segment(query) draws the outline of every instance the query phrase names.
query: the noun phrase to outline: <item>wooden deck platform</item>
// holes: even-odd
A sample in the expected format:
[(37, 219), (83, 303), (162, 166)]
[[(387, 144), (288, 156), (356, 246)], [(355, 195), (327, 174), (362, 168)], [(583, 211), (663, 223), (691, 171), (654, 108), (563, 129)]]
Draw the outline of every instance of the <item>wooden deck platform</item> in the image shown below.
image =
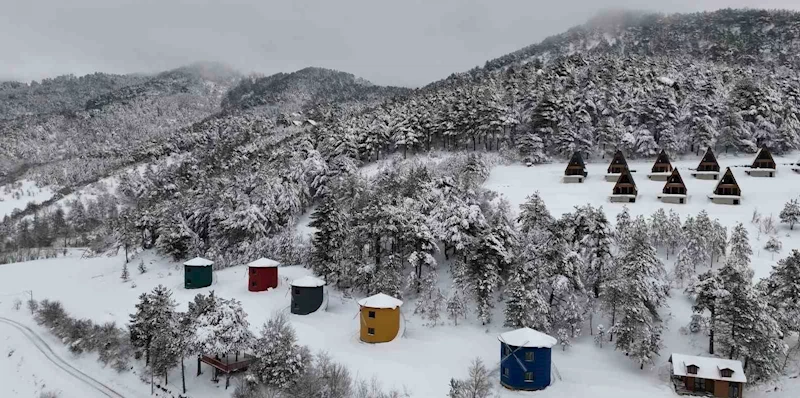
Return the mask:
[(252, 355), (246, 354), (241, 355), (229, 354), (219, 358), (214, 356), (204, 355), (198, 355), (197, 372), (198, 377), (201, 373), (201, 363), (204, 363), (210, 366), (214, 369), (212, 377), (212, 381), (218, 381), (218, 376), (221, 374), (225, 374), (226, 383), (225, 388), (227, 389), (230, 383), (230, 378), (233, 373), (235, 373), (246, 370), (248, 367), (255, 359)]

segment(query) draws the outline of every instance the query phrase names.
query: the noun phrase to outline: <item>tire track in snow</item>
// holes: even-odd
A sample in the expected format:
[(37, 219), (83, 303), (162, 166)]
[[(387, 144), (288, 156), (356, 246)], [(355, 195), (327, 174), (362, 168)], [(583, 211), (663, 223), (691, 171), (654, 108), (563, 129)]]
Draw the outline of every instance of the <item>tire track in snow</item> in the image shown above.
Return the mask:
[(105, 396), (112, 398), (125, 398), (125, 396), (83, 372), (72, 366), (55, 353), (47, 343), (35, 332), (28, 327), (15, 321), (4, 317), (0, 317), (0, 322), (8, 325), (18, 330), (51, 362), (59, 368), (96, 390)]

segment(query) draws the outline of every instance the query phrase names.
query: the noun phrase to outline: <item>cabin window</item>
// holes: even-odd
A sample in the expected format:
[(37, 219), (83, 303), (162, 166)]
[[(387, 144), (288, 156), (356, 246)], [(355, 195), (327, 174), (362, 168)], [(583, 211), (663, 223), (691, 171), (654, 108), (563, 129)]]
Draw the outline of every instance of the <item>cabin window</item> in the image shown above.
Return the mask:
[(688, 366), (687, 367), (687, 373), (690, 374), (697, 374), (699, 367), (694, 365), (690, 365)]
[(508, 368), (507, 367), (503, 367), (503, 371), (502, 372), (504, 377), (509, 377), (509, 375), (510, 373)]
[(251, 274), (255, 274), (258, 272), (253, 268), (251, 268), (250, 271)]
[(368, 328), (367, 332), (369, 336), (370, 335), (375, 335), (375, 328)]
[(511, 350), (508, 346), (504, 346), (502, 351), (504, 356), (509, 356), (511, 354)]
[(732, 377), (733, 371), (730, 369), (721, 369), (720, 372), (721, 376), (724, 377)]
[(525, 372), (524, 375), (524, 381), (527, 382), (533, 382), (534, 380), (534, 376), (533, 372)]
[(254, 280), (252, 283), (251, 281), (251, 286), (254, 287), (256, 287), (257, 284)]
[(697, 391), (705, 391), (706, 387), (706, 380), (702, 378), (695, 378), (694, 381), (694, 390)]
[(293, 294), (295, 295), (299, 295), (300, 293), (300, 289), (296, 287), (294, 287), (293, 290)]
[(532, 352), (526, 352), (525, 355), (525, 361), (529, 362), (533, 362), (534, 360), (534, 352), (530, 351)]
[(739, 201), (738, 199), (734, 199), (733, 204), (735, 205), (739, 205)]
[(375, 311), (369, 311), (368, 313), (368, 317), (373, 319), (376, 318), (376, 314)]

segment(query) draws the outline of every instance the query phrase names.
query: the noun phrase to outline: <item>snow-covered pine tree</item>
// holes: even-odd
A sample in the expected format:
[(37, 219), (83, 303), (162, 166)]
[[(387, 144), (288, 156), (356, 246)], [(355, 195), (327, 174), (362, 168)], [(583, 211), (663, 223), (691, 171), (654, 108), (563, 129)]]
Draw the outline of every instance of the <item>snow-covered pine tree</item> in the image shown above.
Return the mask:
[(299, 378), (310, 364), (305, 361), (310, 360), (307, 348), (298, 344), (295, 332), (285, 315), (279, 314), (274, 316), (262, 327), (260, 335), (255, 344), (253, 354), (256, 359), (248, 368), (248, 374), (254, 379), (260, 383), (271, 386), (284, 388), (289, 386)]
[[(694, 220), (693, 232), (689, 237), (690, 242), (687, 246), (694, 244), (700, 245), (705, 252), (703, 256), (698, 259), (698, 264), (704, 264), (707, 260), (710, 265), (713, 265), (713, 255), (716, 250), (716, 242), (719, 238), (715, 238), (715, 232), (714, 225), (708, 214), (704, 209), (698, 213)], [(692, 253), (696, 255), (700, 253)], [(700, 261), (701, 259), (705, 261)]]
[(694, 313), (703, 316), (708, 312), (708, 317), (706, 323), (708, 326), (709, 342), (708, 346), (709, 354), (714, 354), (714, 337), (716, 329), (716, 321), (717, 313), (716, 309), (718, 300), (725, 292), (717, 271), (713, 270), (708, 271), (699, 275), (686, 290), (689, 293), (694, 296), (695, 303), (693, 309)]
[(234, 299), (225, 299), (214, 296), (214, 299), (208, 300), (196, 320), (195, 335), (191, 345), (196, 352), (214, 356), (224, 357), (228, 359), (230, 355), (236, 355), (245, 351), (252, 347), (253, 336), (249, 329), (249, 323), (247, 319), (247, 315), (242, 308), (240, 302)]
[(127, 262), (123, 264), (123, 266), (121, 276), (122, 281), (124, 282), (128, 282), (130, 279), (130, 274), (127, 266)]
[(535, 232), (532, 232), (523, 237), (524, 244), (521, 249), (520, 260), (511, 273), (510, 279), (506, 287), (505, 326), (516, 327), (528, 327), (539, 330), (550, 330), (549, 313), (549, 305), (542, 295), (540, 288), (542, 281), (540, 263), (543, 259), (540, 255), (541, 247), (536, 244)]
[(712, 268), (715, 257), (718, 261), (726, 252), (727, 244), (727, 228), (720, 223), (718, 219), (715, 219), (712, 223), (712, 233), (710, 237), (709, 242), (711, 252), (710, 255)]
[(347, 229), (345, 216), (342, 212), (342, 207), (332, 193), (323, 198), (319, 205), (312, 214), (310, 226), (317, 229), (312, 238), (312, 251), (310, 261), (311, 268), (318, 274), (324, 277), (327, 283), (335, 281), (339, 284), (339, 276), (341, 272), (339, 265), (343, 258), (342, 245), (346, 239), (345, 234)]
[(141, 275), (147, 272), (147, 268), (145, 264), (143, 259), (140, 259), (140, 261), (137, 267), (137, 268)]
[(446, 302), (446, 309), (448, 318), (452, 320), (457, 327), (459, 317), (460, 318), (465, 318), (467, 311), (466, 306), (459, 292), (459, 288), (455, 287), (451, 288), (451, 293)]
[(671, 209), (669, 215), (664, 231), (665, 233), (665, 243), (667, 250), (667, 259), (669, 259), (669, 255), (675, 253), (684, 242), (684, 236), (680, 216), (678, 213)]
[(787, 257), (778, 261), (777, 265), (774, 265), (769, 277), (763, 281), (765, 286), (765, 292), (769, 299), (769, 304), (775, 308), (785, 332), (791, 332), (800, 333), (800, 251), (794, 249), (791, 254)]
[(781, 223), (789, 224), (791, 231), (796, 224), (800, 222), (800, 202), (796, 199), (792, 199), (786, 203), (779, 215)]
[(611, 303), (618, 314), (612, 314), (612, 318), (618, 318), (613, 327), (613, 332), (617, 337), (616, 348), (633, 356), (639, 363), (642, 369), (645, 364), (652, 363), (660, 347), (661, 330), (659, 310), (664, 305), (668, 289), (664, 267), (657, 257), (656, 252), (650, 241), (646, 222), (643, 217), (638, 217), (631, 225), (629, 233), (629, 243), (625, 247), (619, 258), (619, 272), (616, 279), (609, 282), (609, 289), (614, 292), (615, 302)]
[(601, 324), (600, 323), (597, 327), (596, 332), (594, 335), (594, 341), (596, 345), (600, 348), (602, 348), (604, 339), (605, 339), (607, 331), (606, 331), (605, 327)]
[(428, 320), (428, 325), (432, 327), (436, 326), (441, 318), (441, 313), (445, 306), (445, 298), (438, 286), (438, 278), (435, 269), (427, 272), (423, 278), (421, 286), (421, 292), (416, 303), (415, 314), (420, 314), (423, 318)]
[(623, 211), (619, 213), (616, 217), (615, 235), (615, 239), (618, 247), (621, 251), (630, 241), (630, 231), (632, 224), (632, 222), (629, 210), (627, 206), (623, 206)]
[(739, 267), (743, 270), (747, 270), (752, 277), (752, 271), (749, 266), (750, 262), (750, 257), (753, 253), (749, 241), (748, 232), (742, 223), (738, 223), (733, 229), (728, 244), (728, 252), (726, 262)]
[(650, 226), (651, 240), (653, 244), (657, 249), (666, 246), (666, 241), (668, 236), (667, 232), (668, 218), (664, 208), (660, 208), (652, 214), (650, 221)]
[(583, 273), (587, 289), (591, 289), (595, 300), (600, 297), (603, 284), (608, 275), (612, 273), (613, 262), (612, 249), (613, 234), (607, 218), (602, 207), (595, 209), (588, 208), (591, 210), (587, 229), (587, 233), (582, 240), (581, 249), (585, 270)]
[(708, 235), (711, 231), (702, 229), (703, 225), (699, 225), (694, 217), (687, 215), (683, 228), (683, 235), (685, 239), (684, 247), (681, 251), (686, 251), (685, 260), (692, 262), (693, 270), (696, 270), (696, 266), (704, 264), (708, 261), (709, 250), (707, 250), (708, 244)]
[(518, 219), (520, 226), (520, 231), (523, 233), (527, 233), (532, 230), (543, 230), (548, 228), (554, 221), (554, 219), (547, 208), (538, 191), (527, 197), (526, 201), (520, 205), (520, 211)]

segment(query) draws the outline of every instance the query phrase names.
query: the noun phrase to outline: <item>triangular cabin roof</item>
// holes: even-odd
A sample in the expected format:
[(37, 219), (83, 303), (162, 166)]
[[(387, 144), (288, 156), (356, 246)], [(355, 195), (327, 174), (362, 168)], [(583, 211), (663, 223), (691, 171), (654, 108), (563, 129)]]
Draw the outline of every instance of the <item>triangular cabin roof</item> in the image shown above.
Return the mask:
[(633, 185), (635, 188), (636, 186), (635, 182), (631, 174), (629, 169), (625, 168), (620, 175), (615, 185), (615, 188), (619, 186), (624, 184), (628, 184)]
[(662, 164), (670, 165), (671, 167), (671, 163), (668, 156), (666, 152), (662, 149), (657, 158), (653, 167), (652, 171), (656, 173), (656, 166)]
[(770, 161), (774, 166), (775, 162), (774, 159), (767, 147), (764, 146), (760, 148), (757, 154), (751, 167), (754, 168), (759, 168), (759, 161)]
[(719, 195), (718, 190), (724, 185), (735, 185), (740, 192), (740, 188), (730, 168), (727, 168), (723, 176), (718, 183), (714, 191), (715, 194)]
[(713, 163), (718, 165), (718, 162), (710, 146), (706, 151), (701, 161), (701, 163)]
[(621, 150), (617, 150), (615, 153), (609, 166), (609, 173), (610, 171), (612, 166), (617, 165), (621, 165), (625, 166), (626, 169), (628, 165), (624, 155)]
[(574, 166), (585, 167), (585, 163), (580, 152), (575, 152), (572, 156), (569, 162), (568, 166)]
[(682, 186), (685, 191), (686, 187), (682, 177), (677, 169), (673, 169), (672, 174), (668, 178), (665, 184), (664, 191), (666, 193), (668, 187), (676, 185)]
[(200, 257), (196, 257), (183, 263), (183, 265), (187, 266), (204, 267), (213, 265), (213, 261), (203, 258)]

